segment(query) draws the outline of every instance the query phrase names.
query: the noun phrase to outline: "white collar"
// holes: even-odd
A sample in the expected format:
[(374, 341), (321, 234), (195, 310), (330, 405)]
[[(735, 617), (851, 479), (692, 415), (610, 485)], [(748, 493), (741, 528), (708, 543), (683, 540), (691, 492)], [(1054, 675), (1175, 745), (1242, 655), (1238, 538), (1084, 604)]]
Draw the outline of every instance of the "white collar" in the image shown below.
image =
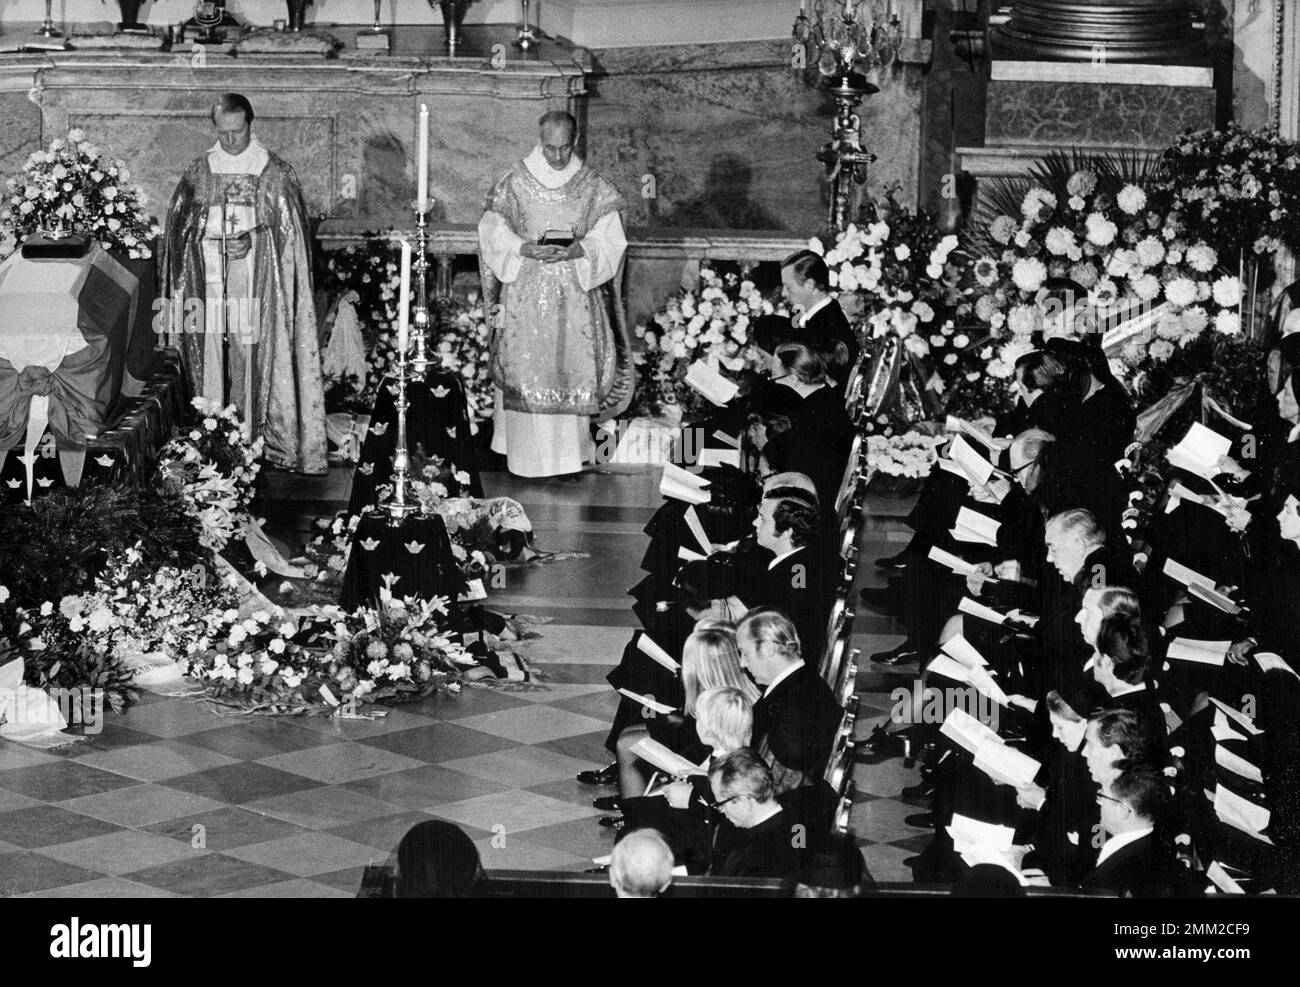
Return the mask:
[(583, 163), (576, 153), (571, 156), (568, 164), (564, 169), (557, 171), (551, 167), (545, 158), (540, 145), (536, 145), (524, 160), (524, 164), (532, 175), (545, 187), (552, 190), (560, 188), (570, 181), (582, 167)]
[(1097, 863), (1098, 868), (1107, 859), (1124, 847), (1137, 841), (1153, 832), (1152, 825), (1113, 836), (1107, 840), (1099, 852)]
[(1088, 392), (1083, 399), (1085, 402), (1097, 393), (1104, 389), (1104, 385), (1093, 376), (1090, 379), (1091, 381)]
[(813, 315), (828, 305), (834, 300), (833, 297), (828, 295), (803, 312), (800, 317), (798, 324), (800, 328), (804, 328)]
[[(1127, 683), (1123, 683), (1123, 687), (1118, 691), (1110, 693), (1111, 698), (1116, 698), (1121, 696), (1147, 690), (1145, 681), (1136, 685), (1132, 685)], [(1121, 680), (1117, 680), (1118, 685)]]
[(802, 550), (803, 546), (798, 546), (774, 558), (769, 564), (768, 571), (770, 571), (780, 562), (785, 559)]
[(804, 662), (799, 660), (789, 666), (777, 675), (766, 687), (762, 698), (768, 697), (776, 686), (800, 669), (804, 667)]
[(269, 153), (255, 135), (250, 135), (249, 146), (238, 155), (233, 155), (224, 150), (219, 141), (210, 149), (207, 156), (209, 167), (214, 174), (260, 174), (269, 161)]

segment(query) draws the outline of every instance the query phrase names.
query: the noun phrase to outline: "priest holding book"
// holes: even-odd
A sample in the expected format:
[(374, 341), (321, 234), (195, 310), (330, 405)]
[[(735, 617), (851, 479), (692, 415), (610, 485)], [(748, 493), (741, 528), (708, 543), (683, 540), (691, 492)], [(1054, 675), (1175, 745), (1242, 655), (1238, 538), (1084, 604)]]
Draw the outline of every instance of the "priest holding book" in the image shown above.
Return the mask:
[(630, 338), (623, 315), (619, 278), (627, 242), (620, 213), (625, 204), (616, 189), (575, 155), (577, 125), (572, 115), (554, 110), (540, 117), (540, 143), (493, 186), (478, 228), (485, 301), (492, 318), (491, 357), (497, 391), (493, 452), (506, 455), (509, 472), (526, 477), (576, 475), (595, 454), (589, 424), (614, 417), (630, 404), (634, 385)]

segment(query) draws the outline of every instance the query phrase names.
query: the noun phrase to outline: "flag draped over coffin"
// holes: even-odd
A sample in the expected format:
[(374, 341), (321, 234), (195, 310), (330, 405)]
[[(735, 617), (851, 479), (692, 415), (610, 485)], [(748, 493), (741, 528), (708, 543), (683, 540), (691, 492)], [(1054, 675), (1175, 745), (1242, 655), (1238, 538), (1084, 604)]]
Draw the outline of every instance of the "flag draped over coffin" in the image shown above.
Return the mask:
[(0, 469), (10, 450), (21, 446), (26, 467), (28, 499), (31, 495), (36, 448), (48, 424), (57, 441), (66, 481), (74, 486), (80, 481), (86, 446), (106, 426), (106, 417), (119, 385), (128, 327), (134, 324), (138, 284), (136, 278), (97, 244), (82, 258), (24, 258), (17, 252), (0, 264)]

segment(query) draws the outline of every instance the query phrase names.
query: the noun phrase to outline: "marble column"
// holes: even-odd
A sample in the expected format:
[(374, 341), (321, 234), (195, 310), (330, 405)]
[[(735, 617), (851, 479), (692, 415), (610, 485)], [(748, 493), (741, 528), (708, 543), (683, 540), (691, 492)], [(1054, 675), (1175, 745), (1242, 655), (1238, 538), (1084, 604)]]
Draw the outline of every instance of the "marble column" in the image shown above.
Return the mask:
[(1185, 63), (1206, 56), (1204, 33), (1194, 27), (1192, 5), (1186, 0), (1017, 0), (1007, 21), (991, 30), (994, 51), (1007, 57), (1057, 61), (1136, 62), (1151, 64)]

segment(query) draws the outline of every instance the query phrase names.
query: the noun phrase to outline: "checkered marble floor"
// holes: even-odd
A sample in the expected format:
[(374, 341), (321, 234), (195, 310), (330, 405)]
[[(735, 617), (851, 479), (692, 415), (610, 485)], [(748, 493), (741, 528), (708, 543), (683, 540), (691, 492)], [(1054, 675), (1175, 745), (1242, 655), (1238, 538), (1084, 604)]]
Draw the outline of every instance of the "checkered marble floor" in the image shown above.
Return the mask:
[[(431, 817), (456, 822), (475, 840), (487, 868), (580, 870), (612, 847), (613, 832), (596, 826), (591, 789), (575, 782), (576, 772), (606, 762), (603, 740), (618, 699), (603, 678), (621, 652), (633, 619), (621, 590), (635, 581), (645, 541), (640, 529), (658, 504), (657, 481), (648, 471), (586, 474), (577, 482), (515, 480), (495, 473), (485, 478), (490, 493), (520, 499), (535, 522), (538, 545), (550, 551), (587, 552), (591, 557), (514, 571), (489, 603), (499, 609), (551, 618), (527, 652), (546, 678), (533, 692), (476, 687), (399, 708), (375, 721), (219, 716), (192, 700), (151, 696), (119, 717), (110, 714), (102, 733), (62, 752), (41, 752), (0, 740), (0, 895), (67, 897), (186, 896), (353, 896), (365, 865), (384, 862), (409, 826)], [(856, 766), (857, 800), (852, 822), (877, 880), (908, 880), (903, 864), (920, 834), (901, 823), (911, 809), (895, 797), (914, 778), (896, 762)], [(900, 640), (891, 621), (859, 617), (855, 646), (862, 649), (862, 735), (888, 711), (890, 687), (908, 683), (907, 675), (873, 673), (865, 657)], [(873, 504), (863, 548), (866, 574), (872, 557), (897, 549), (904, 534), (896, 502)], [(335, 477), (319, 488), (292, 490), (300, 511), (323, 513), (342, 497)], [(287, 544), (307, 531), (304, 513), (276, 531)]]

